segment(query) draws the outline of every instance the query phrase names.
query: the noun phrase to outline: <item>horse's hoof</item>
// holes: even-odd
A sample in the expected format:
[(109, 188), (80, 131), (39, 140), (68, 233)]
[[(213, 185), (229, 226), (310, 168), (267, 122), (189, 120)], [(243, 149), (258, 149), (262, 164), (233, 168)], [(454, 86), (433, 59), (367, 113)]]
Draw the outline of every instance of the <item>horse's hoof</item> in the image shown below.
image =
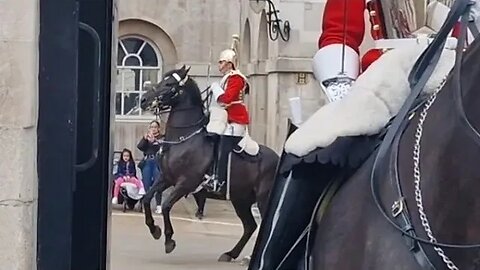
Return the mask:
[(165, 243), (165, 252), (168, 254), (172, 252), (175, 248), (176, 246), (176, 242), (174, 240), (170, 240)]
[(199, 219), (200, 220), (202, 220), (204, 216), (204, 214), (200, 212), (197, 211), (195, 215), (195, 217)]
[(221, 255), (218, 260), (220, 262), (231, 262), (233, 260), (232, 256), (227, 253), (225, 253)]
[(250, 264), (251, 258), (250, 256), (245, 256), (240, 263), (241, 266), (248, 266)]
[(153, 232), (152, 233), (153, 238), (156, 240), (160, 239), (162, 234), (162, 231), (160, 227), (159, 226), (155, 226), (155, 228)]

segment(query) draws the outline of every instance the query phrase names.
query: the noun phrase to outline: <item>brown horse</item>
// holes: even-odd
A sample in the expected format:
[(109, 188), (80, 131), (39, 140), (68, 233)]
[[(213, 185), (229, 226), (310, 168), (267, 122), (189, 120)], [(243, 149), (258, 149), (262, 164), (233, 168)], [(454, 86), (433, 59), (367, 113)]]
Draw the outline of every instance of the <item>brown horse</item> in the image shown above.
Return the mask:
[[(163, 174), (155, 183), (144, 198), (145, 222), (155, 240), (161, 238), (161, 230), (154, 222), (150, 207), (150, 202), (155, 192), (161, 192), (171, 186), (175, 187), (162, 206), (162, 213), (164, 218), (165, 240), (166, 253), (172, 252), (177, 244), (172, 238), (174, 232), (170, 219), (170, 211), (173, 205), (181, 198), (195, 191), (204, 180), (204, 176), (208, 174), (214, 160), (214, 142), (207, 134), (205, 128), (208, 118), (200, 90), (194, 80), (188, 77), (189, 68), (183, 67), (166, 73), (163, 80), (150, 91), (143, 96), (141, 107), (145, 109), (171, 108), (167, 122), (164, 145), (164, 152), (160, 161)], [(270, 190), (273, 184), (275, 172), (279, 157), (273, 150), (261, 145), (258, 156), (252, 157), (244, 153), (232, 153), (231, 164), (230, 198), (237, 215), (241, 219), (244, 229), (244, 234), (233, 249), (220, 255), (219, 261), (230, 261), (237, 258), (256, 229), (257, 225), (251, 211), (251, 206), (257, 201), (260, 212), (264, 213)], [(204, 202), (204, 197), (199, 200)], [(200, 204), (199, 209), (203, 208)]]

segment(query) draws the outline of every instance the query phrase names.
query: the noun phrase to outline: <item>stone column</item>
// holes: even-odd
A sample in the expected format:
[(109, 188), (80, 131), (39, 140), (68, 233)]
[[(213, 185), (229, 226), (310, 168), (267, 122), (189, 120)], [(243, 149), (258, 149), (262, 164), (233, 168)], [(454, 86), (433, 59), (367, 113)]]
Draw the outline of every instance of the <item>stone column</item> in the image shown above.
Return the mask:
[(36, 248), (37, 176), (36, 170), (37, 142), (36, 130), (37, 124), (38, 70), (39, 0), (2, 0), (0, 4), (0, 225), (0, 269), (31, 270), (36, 268)]

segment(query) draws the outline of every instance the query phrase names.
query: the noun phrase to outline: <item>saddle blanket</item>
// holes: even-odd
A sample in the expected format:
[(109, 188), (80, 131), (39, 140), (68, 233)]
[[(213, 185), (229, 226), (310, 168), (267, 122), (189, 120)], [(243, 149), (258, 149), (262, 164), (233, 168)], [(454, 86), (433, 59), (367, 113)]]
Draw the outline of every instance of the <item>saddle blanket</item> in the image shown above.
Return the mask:
[[(341, 100), (323, 106), (298, 128), (287, 140), (285, 144), (285, 152), (301, 157), (318, 148), (326, 148), (339, 137), (358, 136), (364, 135), (368, 136), (378, 134), (398, 112), (410, 93), (408, 78), (409, 73), (415, 62), (422, 52), (426, 49), (426, 45), (420, 45), (407, 46), (387, 52), (369, 67), (356, 81), (352, 86), (348, 95)], [(444, 49), (438, 64), (422, 92), (423, 95), (433, 93), (442, 83), (453, 67), (455, 58), (455, 51), (451, 49)]]

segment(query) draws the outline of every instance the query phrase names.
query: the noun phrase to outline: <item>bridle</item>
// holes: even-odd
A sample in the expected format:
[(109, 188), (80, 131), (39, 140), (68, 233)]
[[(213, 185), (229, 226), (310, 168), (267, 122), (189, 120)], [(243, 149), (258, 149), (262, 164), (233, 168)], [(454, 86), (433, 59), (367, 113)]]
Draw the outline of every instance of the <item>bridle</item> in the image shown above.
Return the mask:
[[(468, 130), (469, 134), (476, 143), (480, 145), (480, 134), (476, 128), (471, 124), (466, 115), (462, 101), (461, 66), (463, 58), (463, 51), (466, 38), (466, 28), (469, 23), (470, 8), (473, 3), (468, 0), (457, 0), (452, 7), (446, 20), (442, 27), (432, 42), (422, 54), (415, 64), (409, 76), (409, 80), (411, 93), (390, 126), (379, 148), (375, 158), (371, 174), (371, 190), (374, 202), (384, 218), (397, 230), (401, 232), (410, 243), (415, 247), (416, 242), (435, 247), (438, 254), (437, 248), (467, 249), (480, 248), (480, 244), (450, 244), (438, 242), (416, 236), (415, 231), (411, 223), (408, 210), (403, 201), (403, 194), (398, 175), (398, 167), (397, 158), (400, 139), (409, 121), (408, 117), (409, 113), (416, 104), (418, 97), (434, 70), (437, 64), (449, 33), (460, 17), (461, 19), (461, 31), (456, 50), (456, 54), (455, 63), (452, 74), (452, 78), (454, 86), (454, 102), (462, 122), (462, 126)], [(393, 168), (394, 188), (399, 195), (399, 199), (395, 202), (392, 213), (393, 217), (401, 220), (403, 227), (399, 226), (388, 214), (381, 202), (378, 188), (378, 184), (380, 180), (380, 166), (387, 158), (388, 154), (393, 147), (392, 157), (394, 155)], [(432, 97), (428, 100), (424, 100), (427, 104), (426, 110), (424, 108), (424, 114), (422, 124), (426, 116), (426, 111), (435, 102), (435, 97)], [(472, 22), (469, 27), (474, 35), (478, 35), (478, 31)], [(431, 263), (419, 262), (421, 265), (431, 269), (435, 269)], [(449, 269), (458, 269), (452, 264), (448, 264), (445, 258), (442, 256)]]
[[(180, 129), (196, 127), (205, 125), (209, 116), (208, 112), (211, 103), (212, 93), (209, 86), (206, 89), (200, 92), (200, 96), (207, 95), (201, 99), (202, 112), (202, 116), (197, 121), (192, 124), (184, 125), (174, 125), (168, 124), (168, 127), (173, 128)], [(175, 108), (171, 105), (167, 105), (161, 104), (161, 98), (164, 94), (155, 96), (152, 102), (151, 108), (156, 116), (173, 112), (188, 111), (198, 109), (198, 106), (192, 106), (180, 108)], [(176, 79), (177, 83), (171, 86), (166, 95), (168, 95), (170, 100), (176, 99), (182, 96), (186, 90), (184, 89), (186, 84), (190, 78), (187, 74), (183, 79), (176, 73), (172, 73), (172, 77)]]

